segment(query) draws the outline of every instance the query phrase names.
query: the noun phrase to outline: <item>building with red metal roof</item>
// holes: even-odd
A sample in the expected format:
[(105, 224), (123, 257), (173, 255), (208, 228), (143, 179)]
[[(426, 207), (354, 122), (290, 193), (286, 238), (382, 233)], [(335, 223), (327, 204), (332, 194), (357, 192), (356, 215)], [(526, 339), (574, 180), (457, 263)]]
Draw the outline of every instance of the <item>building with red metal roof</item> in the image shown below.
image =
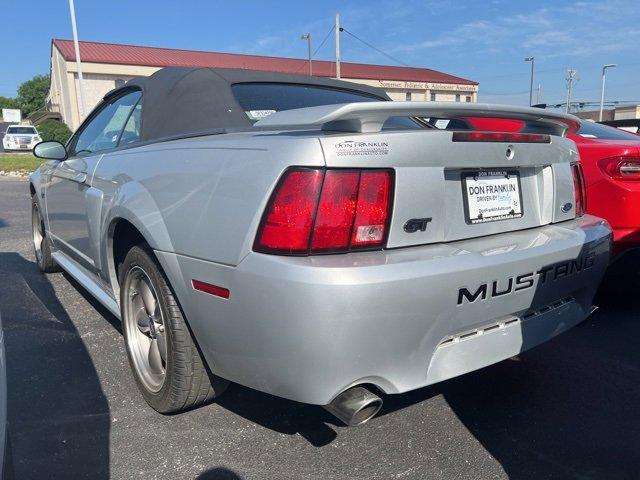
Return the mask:
[[(303, 59), (150, 47), (82, 41), (79, 45), (83, 71), (85, 100), (89, 111), (110, 90), (133, 77), (150, 75), (161, 68), (173, 66), (235, 68), (304, 74), (308, 71), (308, 60)], [(378, 65), (341, 62), (341, 79), (383, 88), (394, 100), (422, 100), (475, 102), (477, 98), (478, 82), (426, 68)], [(81, 111), (75, 52), (72, 40), (53, 39), (51, 51), (51, 86), (47, 102), (49, 109), (60, 113), (64, 121), (73, 129), (77, 128), (81, 120), (88, 112)], [(336, 77), (335, 62), (313, 59), (313, 74), (322, 77)]]

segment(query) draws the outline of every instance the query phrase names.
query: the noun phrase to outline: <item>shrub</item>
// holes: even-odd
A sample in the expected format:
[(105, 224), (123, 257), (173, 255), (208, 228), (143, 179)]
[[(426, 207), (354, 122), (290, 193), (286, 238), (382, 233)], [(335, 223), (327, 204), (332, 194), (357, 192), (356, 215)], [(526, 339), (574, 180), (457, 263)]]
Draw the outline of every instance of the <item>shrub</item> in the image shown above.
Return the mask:
[(43, 141), (55, 140), (65, 144), (71, 135), (72, 132), (69, 129), (65, 124), (59, 121), (53, 120), (46, 120), (37, 127), (38, 130)]
[(50, 87), (49, 75), (36, 75), (30, 80), (24, 82), (18, 87), (17, 101), (22, 111), (22, 115), (26, 118), (31, 113), (45, 107), (45, 100)]
[(16, 99), (7, 97), (0, 96), (0, 109), (6, 108), (7, 109), (19, 109), (19, 105)]

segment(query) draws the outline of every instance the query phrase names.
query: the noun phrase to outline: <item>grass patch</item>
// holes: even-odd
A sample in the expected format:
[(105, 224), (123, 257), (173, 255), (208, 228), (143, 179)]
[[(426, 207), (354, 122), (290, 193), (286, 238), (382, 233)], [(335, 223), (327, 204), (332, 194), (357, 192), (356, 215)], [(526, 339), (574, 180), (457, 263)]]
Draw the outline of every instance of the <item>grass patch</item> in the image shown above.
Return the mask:
[(38, 168), (43, 161), (43, 160), (37, 158), (30, 154), (4, 154), (0, 153), (0, 171), (8, 172), (13, 171), (31, 172)]

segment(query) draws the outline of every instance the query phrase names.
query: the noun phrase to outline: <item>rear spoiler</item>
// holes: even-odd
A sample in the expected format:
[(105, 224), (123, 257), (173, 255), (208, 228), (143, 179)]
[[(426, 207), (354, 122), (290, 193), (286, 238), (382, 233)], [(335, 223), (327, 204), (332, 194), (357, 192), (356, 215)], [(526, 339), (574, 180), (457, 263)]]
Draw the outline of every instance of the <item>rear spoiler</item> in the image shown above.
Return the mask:
[(287, 110), (274, 113), (256, 122), (255, 127), (279, 128), (292, 127), (319, 127), (325, 131), (333, 131), (363, 133), (373, 133), (381, 131), (384, 123), (391, 117), (425, 117), (448, 118), (481, 117), (520, 120), (526, 122), (528, 130), (552, 135), (563, 136), (568, 132), (576, 132), (580, 126), (579, 119), (572, 115), (548, 111), (536, 108), (474, 103), (434, 102), (410, 102), (378, 101), (328, 105)]

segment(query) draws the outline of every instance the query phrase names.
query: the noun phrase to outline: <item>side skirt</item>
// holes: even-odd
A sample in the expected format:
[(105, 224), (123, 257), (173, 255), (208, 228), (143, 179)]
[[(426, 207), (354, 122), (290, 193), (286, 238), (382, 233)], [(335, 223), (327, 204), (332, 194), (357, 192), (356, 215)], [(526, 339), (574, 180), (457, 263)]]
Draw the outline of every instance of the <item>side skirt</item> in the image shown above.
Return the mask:
[(72, 260), (59, 250), (51, 254), (57, 264), (85, 288), (104, 306), (120, 320), (120, 309), (118, 304), (115, 299), (108, 294), (93, 278), (92, 274)]

